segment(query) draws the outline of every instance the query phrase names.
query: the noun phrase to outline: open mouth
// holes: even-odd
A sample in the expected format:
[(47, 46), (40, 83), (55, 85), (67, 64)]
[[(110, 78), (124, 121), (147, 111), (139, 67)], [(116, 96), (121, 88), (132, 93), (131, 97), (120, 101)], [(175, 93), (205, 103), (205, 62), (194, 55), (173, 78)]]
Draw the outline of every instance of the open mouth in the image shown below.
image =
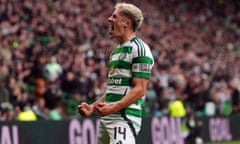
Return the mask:
[(109, 32), (112, 32), (114, 29), (114, 27), (111, 23), (109, 26)]

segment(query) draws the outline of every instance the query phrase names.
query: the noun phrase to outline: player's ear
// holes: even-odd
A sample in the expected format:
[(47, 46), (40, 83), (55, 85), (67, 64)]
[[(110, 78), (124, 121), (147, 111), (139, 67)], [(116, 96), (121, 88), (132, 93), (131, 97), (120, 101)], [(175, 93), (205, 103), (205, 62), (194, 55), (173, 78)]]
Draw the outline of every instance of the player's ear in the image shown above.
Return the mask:
[(127, 20), (123, 21), (123, 27), (125, 27), (125, 28), (129, 26), (130, 24), (130, 20)]

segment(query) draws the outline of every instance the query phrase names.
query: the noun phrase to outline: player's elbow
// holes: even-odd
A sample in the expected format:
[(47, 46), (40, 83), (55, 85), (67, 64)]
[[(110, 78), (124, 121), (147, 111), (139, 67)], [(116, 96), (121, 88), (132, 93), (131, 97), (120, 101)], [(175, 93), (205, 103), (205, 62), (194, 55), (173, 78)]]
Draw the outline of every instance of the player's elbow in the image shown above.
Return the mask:
[(139, 98), (145, 95), (147, 88), (148, 80), (143, 78), (135, 78), (133, 81), (134, 88), (136, 92), (139, 97)]
[(146, 93), (146, 87), (138, 87), (137, 89), (139, 97), (141, 97), (145, 95)]

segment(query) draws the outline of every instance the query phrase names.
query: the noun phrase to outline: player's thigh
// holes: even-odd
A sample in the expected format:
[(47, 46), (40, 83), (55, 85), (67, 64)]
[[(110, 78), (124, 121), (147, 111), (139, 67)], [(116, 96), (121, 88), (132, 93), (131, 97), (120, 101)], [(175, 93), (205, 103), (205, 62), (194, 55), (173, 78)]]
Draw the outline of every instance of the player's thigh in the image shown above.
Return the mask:
[(110, 137), (108, 132), (106, 128), (104, 123), (100, 121), (99, 128), (97, 135), (97, 144), (109, 144)]

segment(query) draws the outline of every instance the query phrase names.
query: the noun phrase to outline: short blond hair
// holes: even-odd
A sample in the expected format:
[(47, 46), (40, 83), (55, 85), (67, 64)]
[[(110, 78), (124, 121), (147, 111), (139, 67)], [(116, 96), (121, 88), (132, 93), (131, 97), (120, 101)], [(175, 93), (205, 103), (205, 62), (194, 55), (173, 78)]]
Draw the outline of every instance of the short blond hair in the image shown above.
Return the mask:
[(121, 10), (120, 11), (121, 13), (132, 21), (132, 25), (133, 31), (135, 31), (141, 27), (143, 20), (144, 19), (142, 11), (136, 6), (132, 4), (128, 3), (124, 3), (124, 2), (122, 3), (118, 3), (115, 5), (115, 9)]

